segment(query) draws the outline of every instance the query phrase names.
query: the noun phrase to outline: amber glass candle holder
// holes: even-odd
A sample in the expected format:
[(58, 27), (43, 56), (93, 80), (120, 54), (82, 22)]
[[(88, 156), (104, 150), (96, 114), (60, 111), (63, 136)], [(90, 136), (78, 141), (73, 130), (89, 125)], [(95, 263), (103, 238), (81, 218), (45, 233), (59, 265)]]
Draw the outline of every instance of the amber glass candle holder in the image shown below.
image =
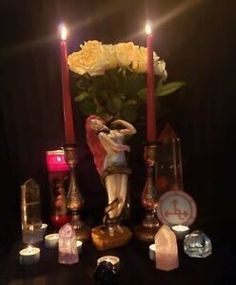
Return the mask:
[(64, 149), (65, 153), (65, 160), (69, 167), (70, 171), (70, 178), (68, 191), (67, 196), (67, 207), (70, 211), (72, 216), (71, 220), (71, 224), (76, 234), (77, 239), (81, 240), (82, 241), (88, 240), (90, 237), (90, 228), (81, 220), (79, 212), (83, 207), (84, 205), (84, 200), (80, 192), (77, 181), (76, 174), (76, 168), (78, 164), (78, 149), (76, 145), (65, 145)]
[(153, 143), (145, 146), (144, 156), (146, 167), (146, 179), (143, 191), (141, 197), (141, 203), (145, 211), (145, 216), (143, 220), (141, 225), (137, 226), (135, 229), (135, 237), (141, 241), (150, 242), (154, 242), (154, 237), (159, 227), (159, 222), (157, 217), (158, 197), (158, 193), (155, 182), (156, 164), (156, 160), (157, 144)]

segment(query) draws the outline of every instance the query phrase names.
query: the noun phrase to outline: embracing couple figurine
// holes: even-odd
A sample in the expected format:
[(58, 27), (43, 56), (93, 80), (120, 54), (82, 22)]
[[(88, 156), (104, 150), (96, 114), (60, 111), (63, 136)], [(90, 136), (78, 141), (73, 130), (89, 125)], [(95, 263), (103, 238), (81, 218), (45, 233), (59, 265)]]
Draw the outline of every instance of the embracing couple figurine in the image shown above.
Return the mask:
[(96, 227), (92, 230), (92, 238), (98, 250), (104, 250), (124, 245), (129, 241), (132, 235), (131, 231), (126, 227), (120, 225), (120, 218), (126, 201), (128, 182), (128, 177), (132, 171), (127, 167), (126, 152), (130, 152), (130, 147), (125, 142), (126, 137), (128, 137), (136, 133), (136, 129), (131, 124), (126, 121), (117, 119), (109, 122), (108, 124), (100, 117), (92, 115), (87, 118), (86, 123), (86, 131), (87, 141), (93, 155), (96, 168), (101, 177), (106, 189), (108, 197), (108, 204), (105, 210), (103, 225)]

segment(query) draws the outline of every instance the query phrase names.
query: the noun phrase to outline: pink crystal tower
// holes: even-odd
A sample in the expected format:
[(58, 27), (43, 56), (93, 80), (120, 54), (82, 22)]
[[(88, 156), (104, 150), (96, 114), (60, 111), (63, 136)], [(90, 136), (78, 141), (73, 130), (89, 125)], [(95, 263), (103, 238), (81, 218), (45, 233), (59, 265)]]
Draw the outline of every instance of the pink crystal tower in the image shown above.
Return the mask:
[(73, 264), (78, 262), (79, 260), (78, 251), (76, 241), (76, 236), (72, 226), (68, 223), (61, 227), (59, 233), (58, 258), (58, 262), (62, 264)]

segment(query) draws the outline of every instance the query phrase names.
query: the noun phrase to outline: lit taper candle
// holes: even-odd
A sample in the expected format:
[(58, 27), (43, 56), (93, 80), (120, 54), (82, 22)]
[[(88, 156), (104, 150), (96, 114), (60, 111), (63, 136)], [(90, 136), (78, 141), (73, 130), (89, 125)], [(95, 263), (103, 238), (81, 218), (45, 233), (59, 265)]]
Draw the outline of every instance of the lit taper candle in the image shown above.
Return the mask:
[(146, 23), (146, 31), (147, 39), (146, 37), (147, 51), (147, 111), (146, 109), (147, 115), (147, 141), (148, 143), (155, 142), (156, 140), (156, 111), (155, 96), (155, 92), (154, 71), (153, 50), (153, 37), (150, 23)]
[(69, 72), (67, 62), (67, 45), (66, 41), (67, 35), (67, 31), (64, 25), (61, 25), (60, 28), (61, 40), (60, 44), (61, 60), (61, 76), (62, 84), (63, 106), (64, 117), (65, 135), (65, 143), (68, 144), (75, 144), (75, 139), (74, 128), (73, 117), (71, 101), (70, 89)]

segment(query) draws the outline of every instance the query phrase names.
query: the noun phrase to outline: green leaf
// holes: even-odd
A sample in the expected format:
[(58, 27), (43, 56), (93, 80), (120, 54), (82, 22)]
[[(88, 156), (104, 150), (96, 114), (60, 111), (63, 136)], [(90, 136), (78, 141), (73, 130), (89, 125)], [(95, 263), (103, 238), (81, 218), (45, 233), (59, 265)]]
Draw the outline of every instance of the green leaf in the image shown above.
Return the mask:
[(86, 115), (94, 114), (96, 111), (96, 105), (93, 101), (86, 99), (88, 100), (85, 100), (81, 102), (80, 101), (79, 107), (82, 112)]
[(122, 104), (123, 106), (121, 99), (117, 97), (112, 97), (114, 98), (110, 98), (107, 102), (106, 106), (109, 112), (114, 115), (116, 113), (120, 112), (121, 108), (122, 110)]
[(156, 90), (156, 96), (165, 96), (173, 93), (179, 89), (186, 85), (186, 83), (184, 82), (171, 82), (169, 83), (163, 84), (158, 86)]
[(127, 102), (126, 103), (123, 108), (122, 113), (121, 115), (122, 119), (126, 120), (132, 123), (133, 122), (137, 120), (138, 113), (137, 112), (138, 106), (136, 101), (134, 100), (130, 100)]
[(125, 107), (128, 107), (132, 105), (135, 106), (137, 106), (137, 101), (135, 100), (129, 100), (125, 103)]
[(140, 89), (137, 94), (138, 98), (142, 100), (146, 100), (147, 94), (147, 88), (142, 88), (144, 89)]
[(114, 100), (112, 100), (113, 102), (113, 106), (114, 104), (115, 108), (118, 112), (122, 109), (122, 104), (123, 106), (122, 101), (120, 98), (116, 97), (112, 99)]
[(91, 95), (87, 92), (83, 92), (81, 93), (74, 98), (75, 102), (80, 102), (89, 97)]

